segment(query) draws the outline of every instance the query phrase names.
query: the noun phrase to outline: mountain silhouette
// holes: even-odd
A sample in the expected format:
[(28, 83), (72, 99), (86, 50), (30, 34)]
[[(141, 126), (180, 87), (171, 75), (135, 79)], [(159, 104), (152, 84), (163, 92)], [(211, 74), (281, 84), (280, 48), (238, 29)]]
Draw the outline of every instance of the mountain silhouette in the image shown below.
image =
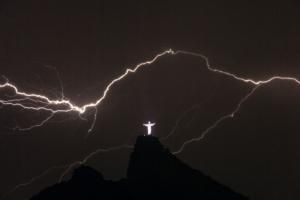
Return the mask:
[(92, 168), (84, 165), (74, 170), (72, 177), (69, 181), (56, 184), (42, 191), (31, 199), (33, 200), (64, 199), (88, 199), (92, 200), (101, 199), (167, 199), (190, 199), (213, 200), (246, 200), (248, 198), (215, 181), (201, 172), (190, 167), (178, 159), (172, 154), (159, 142), (158, 138), (151, 136), (139, 136), (136, 141), (135, 147), (131, 155), (127, 172), (127, 177), (118, 181), (105, 180), (101, 174)]

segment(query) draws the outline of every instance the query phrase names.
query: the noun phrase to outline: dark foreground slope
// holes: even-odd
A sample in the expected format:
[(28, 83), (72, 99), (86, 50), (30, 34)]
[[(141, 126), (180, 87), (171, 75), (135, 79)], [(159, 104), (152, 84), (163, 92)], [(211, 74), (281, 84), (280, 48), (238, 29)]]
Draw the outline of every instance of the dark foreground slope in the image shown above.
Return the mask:
[(95, 170), (87, 166), (81, 166), (74, 171), (72, 177), (69, 181), (57, 184), (44, 190), (32, 198), (32, 200), (61, 199), (151, 199), (190, 199), (213, 200), (243, 200), (247, 198), (233, 191), (227, 187), (218, 183), (199, 171), (191, 168), (179, 160), (166, 149), (161, 144), (158, 139), (152, 136), (140, 136), (137, 139), (133, 153), (131, 155), (126, 178), (119, 181), (112, 181), (104, 180), (103, 176)]

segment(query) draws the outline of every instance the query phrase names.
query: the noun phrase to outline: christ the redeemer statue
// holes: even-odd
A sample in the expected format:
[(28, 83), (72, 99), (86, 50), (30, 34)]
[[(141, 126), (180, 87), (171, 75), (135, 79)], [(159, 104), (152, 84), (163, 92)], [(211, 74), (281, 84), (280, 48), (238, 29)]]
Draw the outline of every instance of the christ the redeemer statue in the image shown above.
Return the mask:
[(151, 123), (149, 120), (147, 124), (143, 124), (146, 128), (147, 126), (147, 134), (150, 135), (151, 135), (152, 130), (152, 126), (156, 125), (154, 124), (156, 123)]

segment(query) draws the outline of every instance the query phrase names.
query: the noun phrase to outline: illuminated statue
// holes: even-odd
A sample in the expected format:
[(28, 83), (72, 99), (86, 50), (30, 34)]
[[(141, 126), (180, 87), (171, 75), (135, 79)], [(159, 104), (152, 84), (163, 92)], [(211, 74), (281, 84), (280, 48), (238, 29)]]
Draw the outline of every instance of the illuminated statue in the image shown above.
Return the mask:
[(151, 123), (149, 120), (147, 124), (143, 124), (146, 128), (147, 126), (147, 134), (150, 135), (151, 135), (152, 130), (152, 126), (156, 125), (154, 124), (156, 123)]

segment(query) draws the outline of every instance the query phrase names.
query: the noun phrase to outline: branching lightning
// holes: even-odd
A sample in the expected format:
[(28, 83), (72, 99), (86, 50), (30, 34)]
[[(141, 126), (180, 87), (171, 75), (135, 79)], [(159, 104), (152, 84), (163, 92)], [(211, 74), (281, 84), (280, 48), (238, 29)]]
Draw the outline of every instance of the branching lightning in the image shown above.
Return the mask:
[(201, 133), (200, 136), (193, 138), (184, 142), (178, 150), (173, 152), (173, 154), (178, 154), (182, 152), (186, 146), (194, 142), (196, 142), (202, 140), (209, 132), (215, 128), (221, 123), (227, 119), (233, 118), (240, 110), (240, 109), (244, 102), (246, 102), (251, 96), (260, 86), (261, 85), (257, 85), (245, 96), (240, 100), (238, 104), (233, 111), (221, 117), (210, 126)]
[(88, 155), (83, 159), (80, 161), (76, 161), (68, 165), (67, 169), (63, 172), (58, 181), (61, 182), (66, 175), (75, 167), (79, 165), (83, 165), (84, 164), (93, 157), (98, 154), (101, 153), (109, 152), (118, 150), (123, 149), (130, 149), (134, 148), (134, 146), (128, 145), (121, 145), (119, 146), (112, 147), (110, 148), (102, 149), (98, 149)]
[(134, 148), (133, 146), (129, 145), (119, 145), (121, 146), (117, 146), (109, 148), (100, 148), (96, 150), (88, 155), (82, 160), (80, 161), (76, 161), (70, 164), (63, 165), (51, 167), (44, 171), (40, 174), (32, 178), (28, 181), (17, 185), (5, 194), (3, 195), (1, 199), (4, 199), (14, 192), (20, 189), (21, 188), (26, 187), (30, 185), (44, 177), (48, 174), (54, 170), (63, 169), (64, 169), (63, 173), (60, 176), (58, 180), (58, 182), (64, 181), (63, 180), (64, 178), (74, 167), (85, 164), (86, 162), (96, 155), (100, 153), (102, 153), (120, 150), (123, 149), (130, 149)]
[[(58, 100), (53, 100), (48, 97), (44, 95), (32, 93), (21, 92), (16, 85), (11, 84), (7, 79), (5, 84), (0, 84), (0, 89), (9, 88), (13, 90), (16, 96), (20, 96), (23, 97), (23, 100), (27, 100), (38, 104), (38, 105), (28, 106), (26, 102), (20, 101), (16, 101), (6, 100), (0, 99), (0, 104), (7, 106), (19, 107), (26, 110), (39, 111), (46, 111), (50, 113), (50, 115), (47, 119), (42, 121), (40, 124), (32, 126), (28, 128), (24, 128), (23, 130), (27, 130), (44, 125), (46, 122), (52, 118), (52, 116), (58, 113), (64, 113), (75, 112), (81, 115), (85, 113), (89, 108), (95, 108), (99, 106), (103, 101), (114, 85), (126, 77), (131, 73), (134, 73), (143, 66), (150, 65), (157, 61), (159, 58), (168, 54), (174, 55), (176, 53), (171, 49), (156, 55), (153, 59), (141, 63), (137, 65), (133, 68), (129, 68), (125, 70), (126, 71), (114, 79), (106, 86), (104, 91), (102, 95), (99, 99), (94, 102), (89, 103), (82, 106), (75, 105), (69, 100), (64, 99)], [(53, 108), (49, 108), (49, 106), (57, 106), (57, 109)], [(61, 106), (65, 107), (62, 110)], [(91, 132), (92, 128), (88, 131)], [(40, 106), (38, 103), (42, 104)]]
[[(172, 55), (174, 56), (180, 54), (199, 57), (205, 61), (206, 68), (211, 72), (223, 75), (236, 80), (253, 86), (250, 92), (243, 97), (233, 111), (217, 119), (213, 124), (200, 134), (201, 135), (184, 142), (178, 150), (173, 152), (175, 154), (181, 153), (188, 144), (202, 140), (206, 135), (220, 124), (226, 120), (234, 117), (239, 112), (241, 107), (257, 90), (260, 86), (271, 83), (276, 80), (281, 80), (294, 82), (300, 86), (300, 82), (297, 78), (282, 76), (273, 76), (264, 80), (256, 80), (248, 78), (244, 78), (240, 76), (211, 66), (208, 58), (202, 54), (180, 50), (175, 51), (171, 49), (169, 49), (158, 54), (150, 60), (138, 64), (132, 68), (128, 68), (121, 74), (110, 82), (105, 88), (103, 93), (96, 101), (80, 106), (74, 104), (69, 100), (65, 99), (62, 87), (62, 95), (61, 99), (52, 99), (44, 95), (20, 91), (17, 86), (11, 83), (5, 78), (6, 82), (0, 85), (0, 91), (4, 89), (12, 89), (15, 95), (7, 99), (0, 99), (0, 105), (20, 108), (26, 110), (37, 112), (41, 111), (49, 113), (46, 119), (43, 120), (39, 123), (26, 128), (20, 128), (20, 130), (30, 130), (37, 127), (41, 127), (54, 117), (57, 113), (77, 113), (80, 118), (90, 108), (94, 108), (95, 110), (93, 123), (88, 131), (89, 133), (92, 131), (95, 124), (97, 115), (99, 108), (115, 84), (126, 78), (129, 74), (136, 73), (141, 68), (153, 64), (162, 57), (168, 55)], [(66, 169), (59, 179), (59, 181), (63, 180), (67, 173), (76, 166), (86, 163), (89, 159), (99, 153), (112, 151), (127, 148), (134, 148), (129, 145), (123, 145), (121, 146), (105, 149), (99, 149), (91, 153), (82, 160), (77, 161), (62, 168)], [(44, 176), (50, 170), (46, 170), (43, 174), (32, 179), (27, 183), (16, 186), (14, 191), (20, 187), (29, 185), (34, 181)], [(170, 134), (166, 136), (166, 139), (176, 131), (172, 130)], [(176, 122), (176, 128), (179, 122)]]
[(189, 113), (192, 111), (196, 110), (200, 108), (200, 105), (195, 105), (193, 106), (188, 109), (182, 114), (178, 117), (175, 124), (169, 133), (165, 136), (160, 138), (160, 141), (164, 141), (168, 139), (173, 135), (176, 133), (177, 128), (178, 128), (180, 123), (187, 115)]
[[(7, 78), (5, 83), (0, 85), (0, 90), (5, 88), (9, 88), (13, 90), (16, 96), (20, 97), (22, 98), (11, 99), (7, 100), (3, 99), (0, 99), (0, 104), (7, 106), (19, 107), (25, 110), (42, 111), (49, 112), (49, 116), (38, 124), (32, 126), (27, 128), (20, 128), (20, 130), (30, 130), (34, 128), (42, 126), (50, 120), (55, 114), (60, 113), (68, 113), (73, 112), (78, 113), (79, 116), (87, 112), (88, 108), (95, 108), (96, 110), (94, 117), (94, 120), (91, 127), (87, 132), (91, 132), (95, 123), (96, 118), (97, 114), (97, 109), (101, 104), (111, 90), (113, 86), (125, 78), (131, 73), (135, 73), (142, 67), (153, 64), (155, 62), (160, 58), (167, 55), (175, 55), (182, 54), (199, 57), (205, 61), (207, 69), (212, 72), (221, 74), (242, 82), (251, 84), (255, 86), (267, 84), (275, 80), (283, 80), (292, 81), (300, 85), (300, 81), (294, 77), (274, 76), (269, 78), (265, 80), (256, 80), (244, 78), (229, 72), (221, 70), (211, 67), (211, 66), (207, 57), (201, 54), (182, 50), (174, 51), (170, 49), (158, 54), (150, 60), (140, 63), (133, 68), (127, 68), (124, 73), (123, 73), (113, 80), (106, 86), (104, 91), (102, 95), (94, 102), (89, 103), (82, 106), (79, 106), (64, 98), (63, 89), (62, 90), (62, 98), (54, 100), (44, 95), (24, 92), (20, 91), (16, 85), (10, 83)], [(33, 105), (29, 106), (28, 103), (29, 102), (33, 103)]]
[(32, 178), (28, 181), (24, 183), (22, 183), (18, 185), (17, 185), (2, 196), (2, 199), (4, 199), (14, 192), (23, 187), (25, 187), (29, 185), (42, 178), (48, 174), (52, 171), (58, 169), (63, 169), (68, 167), (68, 165), (63, 165), (61, 166), (56, 166), (49, 168), (41, 173), (41, 174)]

